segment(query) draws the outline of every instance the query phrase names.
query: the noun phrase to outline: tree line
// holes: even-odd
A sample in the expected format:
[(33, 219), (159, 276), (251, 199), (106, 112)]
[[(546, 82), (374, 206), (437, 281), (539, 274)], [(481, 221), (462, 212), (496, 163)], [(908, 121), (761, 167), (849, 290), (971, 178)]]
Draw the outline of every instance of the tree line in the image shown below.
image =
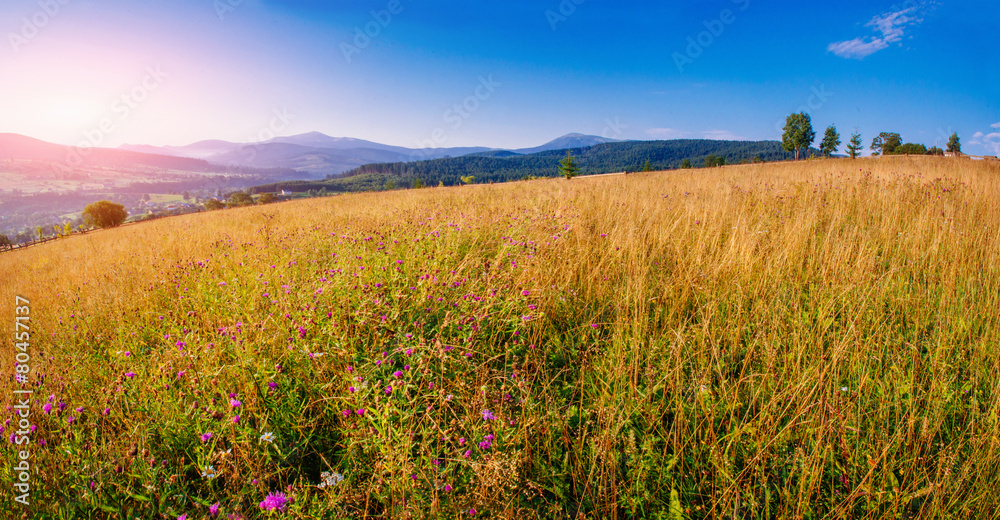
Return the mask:
[[(816, 133), (813, 128), (810, 115), (804, 112), (790, 114), (786, 119), (782, 140), (782, 144), (785, 150), (794, 153), (795, 159), (799, 160), (800, 150), (807, 148), (815, 141)], [(882, 132), (872, 140), (870, 147), (873, 156), (886, 155), (944, 155), (945, 151), (937, 147), (930, 147), (917, 143), (904, 143), (899, 133)], [(835, 125), (829, 125), (819, 146), (822, 154), (829, 157), (836, 153), (842, 142)], [(864, 149), (861, 134), (855, 129), (845, 149), (849, 157), (853, 159), (859, 156)], [(946, 151), (950, 153), (961, 153), (960, 139), (956, 132), (950, 137)]]

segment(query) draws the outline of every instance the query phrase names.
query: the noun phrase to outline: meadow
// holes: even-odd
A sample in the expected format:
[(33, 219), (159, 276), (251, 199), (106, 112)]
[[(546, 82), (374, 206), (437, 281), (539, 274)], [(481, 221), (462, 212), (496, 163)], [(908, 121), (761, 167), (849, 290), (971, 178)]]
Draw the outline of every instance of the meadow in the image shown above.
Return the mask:
[[(0, 256), (0, 303), (3, 422), (0, 509), (4, 518), (411, 518), (990, 518), (1000, 504), (1000, 344), (1000, 165), (968, 159), (900, 158), (807, 161), (346, 195), (182, 216), (71, 237)], [(13, 342), (16, 295), (30, 300), (31, 506), (14, 502), (17, 457)]]

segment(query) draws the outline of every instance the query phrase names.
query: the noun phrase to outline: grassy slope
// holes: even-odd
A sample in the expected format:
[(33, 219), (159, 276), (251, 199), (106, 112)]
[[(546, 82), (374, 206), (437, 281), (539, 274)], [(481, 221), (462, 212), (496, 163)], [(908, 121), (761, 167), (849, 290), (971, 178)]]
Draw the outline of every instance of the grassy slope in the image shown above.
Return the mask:
[[(286, 517), (455, 517), (474, 508), (483, 517), (533, 518), (612, 517), (834, 517), (961, 516), (996, 508), (1000, 393), (996, 334), (1000, 309), (1000, 170), (987, 163), (927, 158), (758, 164), (719, 169), (362, 194), (179, 217), (71, 238), (0, 256), (0, 334), (11, 337), (15, 293), (31, 299), (33, 376), (46, 375), (35, 388), (33, 448), (36, 517), (97, 515), (152, 518), (155, 512), (201, 518), (210, 504), (257, 519), (265, 494), (281, 490), (294, 498)], [(10, 482), (15, 451), (4, 441), (0, 480)], [(315, 487), (322, 471), (340, 472), (347, 480), (326, 490)], [(9, 403), (12, 383), (6, 374), (0, 394)], [(1, 509), (15, 508), (5, 484)], [(0, 357), (9, 368), (13, 353), (8, 343)], [(217, 477), (201, 477), (209, 464)]]

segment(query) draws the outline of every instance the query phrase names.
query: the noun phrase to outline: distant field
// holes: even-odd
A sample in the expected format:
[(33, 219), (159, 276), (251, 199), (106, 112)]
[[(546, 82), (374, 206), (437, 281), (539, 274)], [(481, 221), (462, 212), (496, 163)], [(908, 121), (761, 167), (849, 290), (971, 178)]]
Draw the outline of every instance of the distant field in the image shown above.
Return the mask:
[[(0, 256), (0, 335), (15, 333), (15, 295), (30, 300), (31, 449), (33, 518), (206, 518), (211, 507), (246, 518), (983, 518), (1000, 506), (995, 488), (1000, 476), (1000, 165), (983, 160), (902, 158), (827, 160), (345, 195), (176, 217), (68, 238)], [(19, 446), (3, 441), (1, 481), (14, 482)], [(261, 505), (268, 495), (289, 500), (285, 513), (265, 513)], [(3, 405), (15, 404), (13, 378), (4, 374)], [(0, 511), (19, 508), (5, 483)], [(7, 341), (0, 358), (13, 368), (15, 347)], [(17, 438), (12, 415), (2, 438)]]
[(177, 203), (186, 202), (182, 195), (178, 194), (156, 194), (150, 193), (150, 202), (157, 203)]

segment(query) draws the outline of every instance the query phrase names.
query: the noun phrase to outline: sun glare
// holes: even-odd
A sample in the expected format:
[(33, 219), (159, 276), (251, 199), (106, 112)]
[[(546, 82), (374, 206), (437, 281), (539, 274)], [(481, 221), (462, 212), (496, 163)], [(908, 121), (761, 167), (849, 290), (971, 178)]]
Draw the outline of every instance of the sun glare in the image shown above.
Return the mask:
[(88, 99), (75, 96), (60, 95), (44, 98), (38, 111), (40, 118), (47, 124), (55, 128), (83, 128), (88, 125), (95, 125), (100, 117), (100, 104)]

